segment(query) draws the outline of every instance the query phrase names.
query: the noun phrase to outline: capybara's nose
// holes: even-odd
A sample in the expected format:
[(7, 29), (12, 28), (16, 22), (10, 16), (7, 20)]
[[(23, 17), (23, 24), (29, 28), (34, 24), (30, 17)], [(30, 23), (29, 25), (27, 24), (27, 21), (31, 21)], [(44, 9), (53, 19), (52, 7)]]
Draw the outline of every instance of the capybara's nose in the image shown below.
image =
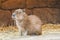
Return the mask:
[(13, 20), (15, 17), (14, 13), (12, 16)]

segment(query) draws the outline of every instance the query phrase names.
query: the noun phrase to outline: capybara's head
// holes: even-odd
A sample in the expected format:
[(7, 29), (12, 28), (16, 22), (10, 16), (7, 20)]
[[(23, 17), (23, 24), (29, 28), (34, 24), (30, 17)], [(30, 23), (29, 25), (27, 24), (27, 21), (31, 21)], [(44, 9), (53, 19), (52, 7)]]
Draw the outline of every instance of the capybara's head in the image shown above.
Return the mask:
[(23, 20), (24, 18), (27, 14), (25, 13), (25, 9), (19, 9), (15, 10), (12, 14), (12, 19), (15, 20)]

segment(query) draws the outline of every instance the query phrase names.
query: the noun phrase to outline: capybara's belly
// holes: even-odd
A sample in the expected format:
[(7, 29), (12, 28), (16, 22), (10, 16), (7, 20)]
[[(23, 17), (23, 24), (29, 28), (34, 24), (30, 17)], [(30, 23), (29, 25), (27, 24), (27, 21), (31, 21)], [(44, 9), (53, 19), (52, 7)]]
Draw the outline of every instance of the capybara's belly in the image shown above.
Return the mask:
[(41, 31), (42, 26), (41, 28), (42, 23), (40, 19), (34, 15), (33, 15), (29, 16), (29, 18), (30, 24), (28, 28), (28, 33), (31, 34), (35, 34), (33, 35), (37, 34), (38, 35), (42, 33), (42, 29)]

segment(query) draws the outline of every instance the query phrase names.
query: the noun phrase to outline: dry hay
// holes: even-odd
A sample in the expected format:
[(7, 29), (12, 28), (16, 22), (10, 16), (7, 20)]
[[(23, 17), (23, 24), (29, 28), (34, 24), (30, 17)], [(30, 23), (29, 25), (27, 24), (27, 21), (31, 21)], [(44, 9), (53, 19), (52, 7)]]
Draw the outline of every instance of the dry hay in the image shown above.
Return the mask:
[(5, 26), (1, 27), (0, 28), (0, 32), (2, 32), (13, 31), (17, 32), (18, 30), (16, 26), (12, 27), (13, 26), (3, 27)]
[[(51, 32), (60, 32), (60, 24), (45, 24), (43, 25), (42, 26), (42, 34), (48, 33)], [(0, 32), (8, 32), (6, 31), (14, 32), (18, 32), (18, 30), (16, 26), (12, 27), (14, 26), (9, 26), (7, 27), (0, 27)]]
[(44, 24), (42, 27), (42, 34), (54, 33), (60, 33), (60, 24)]

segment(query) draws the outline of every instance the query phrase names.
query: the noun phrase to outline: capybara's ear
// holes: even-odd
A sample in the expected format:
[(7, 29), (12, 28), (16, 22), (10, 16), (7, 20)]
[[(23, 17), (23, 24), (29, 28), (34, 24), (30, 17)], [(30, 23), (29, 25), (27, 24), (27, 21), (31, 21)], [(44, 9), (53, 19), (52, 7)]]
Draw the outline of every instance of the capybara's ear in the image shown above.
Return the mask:
[(23, 12), (25, 12), (25, 9), (23, 9)]

